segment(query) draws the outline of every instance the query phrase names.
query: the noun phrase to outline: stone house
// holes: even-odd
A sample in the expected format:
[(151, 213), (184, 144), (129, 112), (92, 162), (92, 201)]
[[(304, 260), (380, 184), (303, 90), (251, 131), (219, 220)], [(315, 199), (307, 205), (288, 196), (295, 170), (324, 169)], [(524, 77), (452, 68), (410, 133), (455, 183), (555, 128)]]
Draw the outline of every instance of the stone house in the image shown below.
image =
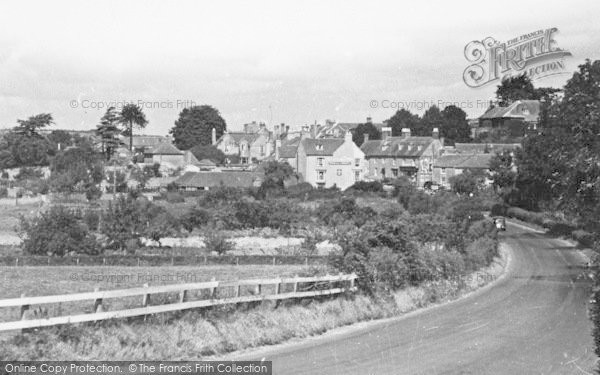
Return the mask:
[(245, 124), (243, 132), (225, 132), (219, 139), (214, 142), (215, 147), (222, 151), (226, 155), (239, 156), (241, 164), (248, 164), (266, 159), (273, 153), (275, 140), (273, 133), (266, 129), (265, 123), (260, 123), (257, 128), (255, 123)]
[(426, 182), (431, 181), (434, 161), (438, 158), (443, 147), (443, 142), (439, 139), (439, 129), (435, 128), (431, 137), (422, 137), (412, 136), (409, 128), (402, 129), (402, 136), (391, 137), (391, 128), (383, 127), (381, 140), (369, 140), (367, 135), (360, 149), (364, 152), (367, 163), (367, 179), (376, 180), (394, 179), (403, 176), (409, 177), (417, 187), (422, 188)]

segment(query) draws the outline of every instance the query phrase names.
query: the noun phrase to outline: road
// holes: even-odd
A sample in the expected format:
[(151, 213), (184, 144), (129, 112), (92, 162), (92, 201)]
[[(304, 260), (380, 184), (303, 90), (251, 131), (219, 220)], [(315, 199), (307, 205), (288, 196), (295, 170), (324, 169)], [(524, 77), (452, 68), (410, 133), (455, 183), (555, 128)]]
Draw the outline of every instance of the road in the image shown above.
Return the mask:
[(407, 317), (388, 320), (338, 335), (329, 335), (295, 344), (279, 346), (244, 355), (240, 359), (264, 359), (273, 361), (274, 374), (467, 374), (591, 374), (597, 357), (593, 354), (592, 325), (586, 313), (592, 283), (585, 275), (584, 258), (578, 250), (558, 240), (510, 224), (502, 240), (513, 249), (513, 260), (506, 276), (489, 289), (446, 305), (442, 305)]

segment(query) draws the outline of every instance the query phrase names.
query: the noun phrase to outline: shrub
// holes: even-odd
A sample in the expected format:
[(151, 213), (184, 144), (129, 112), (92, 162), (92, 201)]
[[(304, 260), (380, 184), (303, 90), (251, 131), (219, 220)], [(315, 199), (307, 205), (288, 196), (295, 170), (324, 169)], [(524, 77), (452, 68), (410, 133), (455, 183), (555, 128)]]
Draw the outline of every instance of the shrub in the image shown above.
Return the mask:
[(549, 229), (548, 233), (551, 235), (556, 236), (571, 236), (572, 233), (575, 229), (575, 227), (566, 223), (560, 222), (555, 222), (547, 229)]
[(181, 203), (185, 202), (185, 200), (182, 194), (178, 193), (179, 192), (168, 191), (166, 194), (166, 201), (169, 203)]
[(500, 203), (496, 203), (498, 204), (494, 204), (491, 208), (491, 215), (494, 216), (506, 216), (506, 212), (508, 208), (508, 206), (504, 204)]
[(83, 215), (83, 220), (87, 226), (90, 230), (94, 231), (98, 230), (100, 219), (100, 215), (97, 211), (88, 209)]
[(543, 225), (546, 218), (545, 218), (544, 214), (525, 210), (517, 207), (509, 207), (506, 211), (506, 216), (518, 219), (523, 221), (540, 225)]
[(593, 246), (594, 242), (594, 238), (593, 234), (583, 230), (576, 230), (571, 233), (572, 238), (577, 241), (582, 245), (588, 247), (589, 247)]
[(199, 207), (195, 207), (186, 212), (180, 219), (181, 224), (188, 232), (192, 232), (194, 228), (200, 228), (208, 224), (212, 217), (211, 212), (203, 208)]
[(367, 192), (383, 192), (383, 186), (381, 182), (377, 181), (373, 181), (369, 182), (365, 181), (359, 181), (352, 185), (349, 189), (351, 190)]
[(215, 252), (220, 255), (222, 255), (234, 249), (234, 243), (228, 240), (225, 236), (220, 233), (210, 231), (212, 232), (207, 233), (204, 239), (205, 247), (207, 251), (211, 252)]
[(8, 196), (8, 189), (5, 187), (0, 187), (0, 198), (4, 198)]
[(82, 222), (80, 214), (62, 206), (53, 206), (36, 217), (30, 220), (21, 217), (21, 229), (24, 239), (22, 245), (23, 251), (28, 254), (41, 255), (55, 255), (62, 256), (71, 252), (81, 253), (94, 255), (100, 253), (100, 247), (94, 236), (90, 234), (87, 226)]
[(466, 265), (469, 270), (476, 270), (481, 267), (489, 265), (498, 254), (498, 241), (495, 239), (487, 237), (476, 239), (476, 240), (466, 247), (465, 261)]

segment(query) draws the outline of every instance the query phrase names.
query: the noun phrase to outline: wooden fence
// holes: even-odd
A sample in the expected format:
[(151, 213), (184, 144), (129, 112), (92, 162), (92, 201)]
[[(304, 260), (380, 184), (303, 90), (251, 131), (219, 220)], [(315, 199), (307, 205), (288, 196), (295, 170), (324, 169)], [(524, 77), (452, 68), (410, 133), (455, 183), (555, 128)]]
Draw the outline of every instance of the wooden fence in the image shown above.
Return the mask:
[[(0, 309), (15, 308), (20, 312), (20, 320), (0, 322), (0, 332), (52, 326), (66, 324), (96, 321), (119, 318), (125, 318), (220, 305), (271, 300), (279, 300), (333, 295), (356, 291), (355, 282), (357, 276), (353, 274), (342, 274), (313, 277), (302, 277), (267, 279), (255, 279), (221, 282), (215, 281), (187, 284), (176, 284), (157, 286), (147, 286), (128, 289), (100, 291), (61, 295), (30, 297), (22, 296), (18, 298), (0, 300)], [(93, 305), (89, 303), (90, 312), (72, 315), (47, 317), (31, 319), (32, 306), (40, 305), (74, 303), (72, 302), (93, 301)], [(138, 306), (111, 311), (105, 311), (105, 302), (109, 299), (131, 298), (139, 296)], [(177, 295), (174, 303), (152, 304), (155, 295)]]

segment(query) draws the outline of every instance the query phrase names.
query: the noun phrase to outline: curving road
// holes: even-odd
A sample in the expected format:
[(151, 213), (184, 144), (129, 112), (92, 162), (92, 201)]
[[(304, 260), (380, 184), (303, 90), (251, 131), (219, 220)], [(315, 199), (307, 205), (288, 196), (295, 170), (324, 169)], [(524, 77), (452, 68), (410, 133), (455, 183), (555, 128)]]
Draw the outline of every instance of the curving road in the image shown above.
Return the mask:
[(387, 320), (339, 335), (330, 335), (296, 344), (280, 346), (245, 355), (246, 359), (264, 359), (273, 361), (274, 374), (473, 374), (591, 374), (596, 360), (591, 335), (591, 323), (587, 315), (587, 306), (592, 282), (585, 276), (584, 257), (578, 250), (560, 241), (515, 225), (510, 224), (502, 240), (513, 249), (512, 264), (505, 278), (489, 289), (457, 301), (402, 318)]

